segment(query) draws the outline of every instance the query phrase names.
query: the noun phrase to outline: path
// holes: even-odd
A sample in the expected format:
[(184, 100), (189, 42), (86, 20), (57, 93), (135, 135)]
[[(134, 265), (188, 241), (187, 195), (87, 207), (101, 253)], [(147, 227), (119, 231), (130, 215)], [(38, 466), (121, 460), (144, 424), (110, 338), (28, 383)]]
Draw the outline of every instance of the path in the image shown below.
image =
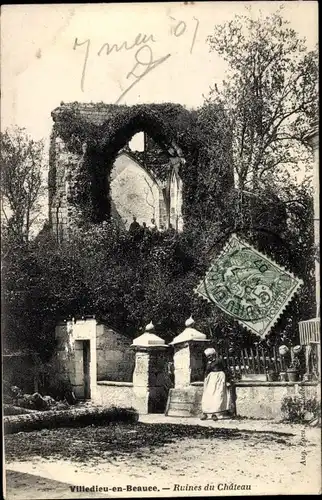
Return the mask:
[(220, 428), (235, 429), (248, 432), (271, 432), (281, 434), (289, 434), (301, 438), (303, 430), (305, 428), (305, 434), (307, 439), (314, 439), (319, 437), (322, 431), (318, 428), (310, 427), (297, 424), (280, 423), (273, 420), (269, 420), (231, 419), (215, 421), (208, 419), (206, 421), (202, 421), (198, 418), (174, 417), (169, 417), (162, 414), (149, 414), (147, 415), (140, 415), (139, 421), (146, 423), (174, 424), (189, 425), (197, 425), (216, 428)]
[[(161, 447), (155, 452), (144, 446), (136, 453), (126, 457), (119, 456), (113, 461), (104, 456), (95, 464), (63, 460), (34, 458), (26, 462), (13, 462), (7, 464), (8, 482), (8, 500), (30, 500), (48, 498), (108, 498), (172, 496), (243, 495), (318, 493), (320, 482), (320, 429), (259, 420), (200, 421), (196, 418), (178, 418), (161, 415), (141, 415), (140, 422), (148, 424), (178, 424), (190, 426), (195, 425), (217, 428), (235, 429), (249, 433), (249, 437), (238, 439), (196, 439), (193, 435)], [(127, 487), (152, 486), (157, 487), (157, 493), (128, 492)], [(106, 488), (104, 493), (86, 492), (72, 492), (74, 486)], [(249, 485), (252, 491), (225, 491), (226, 485)], [(274, 433), (277, 439), (267, 439), (268, 434)], [(187, 488), (201, 488), (187, 494)], [(120, 488), (115, 494), (112, 488)], [(303, 431), (305, 435), (305, 444), (303, 445)], [(306, 457), (303, 462), (303, 451)], [(263, 433), (262, 439), (258, 433)]]

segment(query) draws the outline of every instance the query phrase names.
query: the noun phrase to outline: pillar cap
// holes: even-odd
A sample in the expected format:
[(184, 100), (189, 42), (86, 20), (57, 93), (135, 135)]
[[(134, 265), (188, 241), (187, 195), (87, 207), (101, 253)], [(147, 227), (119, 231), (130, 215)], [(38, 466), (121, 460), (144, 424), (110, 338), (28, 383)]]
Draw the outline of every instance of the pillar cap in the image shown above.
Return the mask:
[(154, 326), (152, 322), (152, 320), (146, 327), (144, 333), (135, 339), (133, 341), (132, 346), (141, 347), (167, 347), (164, 340), (152, 332), (154, 330)]
[(152, 333), (148, 332), (144, 332), (142, 335), (133, 340), (133, 342), (132, 346), (141, 347), (157, 347), (164, 346), (165, 348), (165, 341), (156, 335)]
[(191, 325), (195, 324), (195, 322), (193, 318), (192, 317), (191, 315), (185, 322), (185, 326), (188, 327), (193, 326)]
[(170, 344), (173, 345), (183, 342), (192, 341), (209, 341), (207, 340), (206, 335), (192, 327), (192, 324), (193, 326), (195, 322), (192, 317), (191, 315), (190, 318), (187, 319), (185, 323), (186, 327), (184, 331), (180, 334), (174, 338)]
[(145, 327), (145, 332), (149, 332), (153, 330), (154, 330), (154, 325), (152, 321)]

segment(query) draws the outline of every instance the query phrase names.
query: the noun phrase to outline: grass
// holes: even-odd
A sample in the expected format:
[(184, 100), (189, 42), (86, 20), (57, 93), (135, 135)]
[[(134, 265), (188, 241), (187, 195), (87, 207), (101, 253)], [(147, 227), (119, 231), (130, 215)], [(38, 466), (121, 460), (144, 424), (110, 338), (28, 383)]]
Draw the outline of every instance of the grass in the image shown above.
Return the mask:
[(22, 432), (5, 437), (5, 447), (6, 461), (28, 461), (35, 457), (40, 457), (44, 459), (60, 459), (81, 462), (89, 462), (96, 463), (104, 458), (106, 460), (115, 460), (125, 458), (129, 456), (142, 457), (147, 454), (158, 454), (158, 450), (168, 444), (181, 442), (187, 439), (212, 440), (238, 440), (249, 441), (262, 444), (264, 449), (265, 443), (276, 442), (287, 446), (291, 444), (279, 434), (250, 431), (241, 431), (234, 429), (229, 429), (171, 424), (118, 423), (114, 422), (106, 425), (75, 428), (45, 429), (26, 433)]

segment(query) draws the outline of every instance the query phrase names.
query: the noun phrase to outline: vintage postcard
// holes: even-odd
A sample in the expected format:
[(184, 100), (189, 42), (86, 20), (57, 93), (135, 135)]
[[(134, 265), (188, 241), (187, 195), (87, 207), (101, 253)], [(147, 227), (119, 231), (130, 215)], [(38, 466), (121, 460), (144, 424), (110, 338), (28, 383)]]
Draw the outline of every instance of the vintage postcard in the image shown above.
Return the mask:
[(100, 498), (149, 498), (321, 494), (321, 381), (319, 208), (318, 7), (317, 1), (214, 2), (3, 5), (1, 11), (1, 224), (2, 322), (4, 497), (9, 500)]

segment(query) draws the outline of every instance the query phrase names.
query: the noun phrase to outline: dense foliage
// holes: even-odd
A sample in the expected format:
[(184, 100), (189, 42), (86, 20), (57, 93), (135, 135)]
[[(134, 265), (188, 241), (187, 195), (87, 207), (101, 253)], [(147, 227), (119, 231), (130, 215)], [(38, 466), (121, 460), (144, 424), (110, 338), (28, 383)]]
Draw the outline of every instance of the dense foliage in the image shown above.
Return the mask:
[[(208, 239), (197, 237), (193, 227), (181, 234), (161, 233), (138, 236), (122, 230), (111, 221), (76, 230), (68, 240), (58, 244), (49, 232), (24, 246), (12, 247), (3, 260), (5, 280), (3, 292), (5, 347), (22, 349), (27, 347), (39, 352), (44, 357), (49, 356), (54, 346), (53, 332), (56, 323), (62, 319), (92, 315), (133, 338), (152, 320), (159, 335), (169, 341), (184, 328), (184, 322), (192, 312), (197, 321), (197, 327), (211, 337), (226, 342), (231, 346), (247, 345), (259, 339), (246, 332), (234, 321), (213, 305), (207, 303), (194, 294), (193, 290), (205, 273), (212, 257), (219, 252), (230, 232), (229, 226), (224, 230), (218, 226), (216, 233), (212, 232)], [(249, 240), (276, 259), (304, 280), (304, 286), (299, 295), (290, 305), (269, 337), (273, 342), (275, 336), (281, 340), (281, 331), (290, 339), (296, 338), (298, 330), (297, 321), (311, 318), (313, 305), (312, 296), (312, 235), (311, 226), (308, 222), (311, 215), (310, 197), (303, 193), (303, 207), (297, 204), (297, 212), (293, 213), (293, 228), (291, 224), (282, 236), (262, 231), (260, 240), (250, 233)]]

